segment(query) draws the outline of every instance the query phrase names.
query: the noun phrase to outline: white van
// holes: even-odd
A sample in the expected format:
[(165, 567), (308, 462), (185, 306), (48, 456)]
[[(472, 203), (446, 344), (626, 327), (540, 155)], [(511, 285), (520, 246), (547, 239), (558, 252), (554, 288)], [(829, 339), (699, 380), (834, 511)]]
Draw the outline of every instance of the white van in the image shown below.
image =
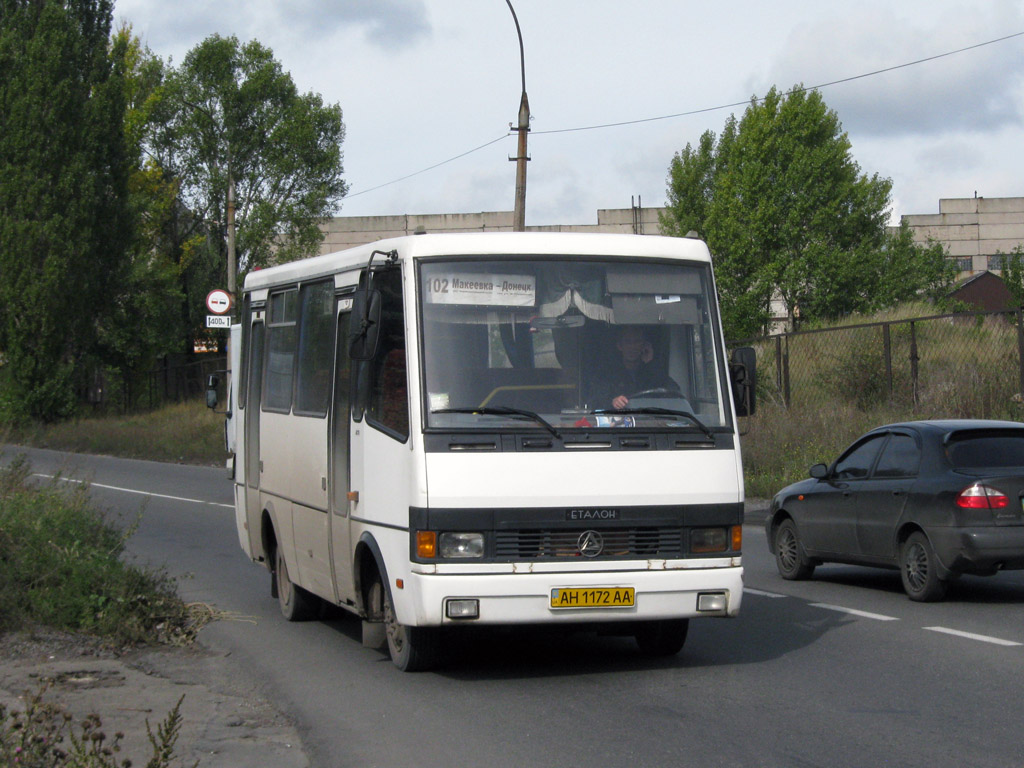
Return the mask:
[(709, 252), (700, 240), (626, 235), (487, 233), (407, 236), (254, 272), (244, 280), (241, 324), (234, 327), (229, 431), (240, 546), (272, 572), (272, 589), (287, 620), (307, 617), (320, 599), (364, 618), (364, 641), (386, 643), (394, 663), (405, 671), (429, 667), (448, 632), (470, 625), (550, 624), (608, 628), (633, 635), (647, 654), (672, 654), (683, 646), (690, 617), (735, 617), (742, 599), (741, 537), (743, 485), (736, 416), (753, 408), (753, 361), (749, 350), (731, 364), (726, 360)]

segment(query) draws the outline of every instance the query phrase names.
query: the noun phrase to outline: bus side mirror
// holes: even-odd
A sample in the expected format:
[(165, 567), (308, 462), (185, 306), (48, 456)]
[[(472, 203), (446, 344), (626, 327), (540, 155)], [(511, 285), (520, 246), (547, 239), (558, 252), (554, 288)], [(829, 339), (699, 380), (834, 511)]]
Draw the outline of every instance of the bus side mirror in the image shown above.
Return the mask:
[(754, 414), (756, 409), (756, 351), (750, 347), (743, 347), (734, 350), (730, 358), (729, 369), (735, 408), (737, 416), (749, 416)]
[(372, 360), (376, 354), (379, 341), (379, 334), (381, 314), (381, 296), (378, 290), (358, 289), (354, 296), (352, 318), (352, 328), (350, 333), (349, 350), (350, 358), (359, 361)]
[(214, 410), (218, 404), (217, 388), (219, 384), (219, 377), (215, 374), (210, 374), (207, 379), (206, 400), (207, 407)]

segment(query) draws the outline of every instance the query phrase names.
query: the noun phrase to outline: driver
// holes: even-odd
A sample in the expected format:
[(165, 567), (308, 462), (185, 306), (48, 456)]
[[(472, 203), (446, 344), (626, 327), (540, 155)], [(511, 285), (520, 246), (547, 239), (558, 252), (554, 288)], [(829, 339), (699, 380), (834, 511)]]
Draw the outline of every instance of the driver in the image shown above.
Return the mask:
[(654, 358), (654, 349), (640, 328), (632, 326), (624, 326), (619, 330), (616, 347), (621, 356), (620, 362), (611, 369), (609, 376), (609, 389), (612, 394), (611, 404), (614, 409), (621, 410), (629, 407), (629, 395), (648, 390), (662, 388), (677, 389), (677, 385), (667, 376), (660, 373), (652, 362)]

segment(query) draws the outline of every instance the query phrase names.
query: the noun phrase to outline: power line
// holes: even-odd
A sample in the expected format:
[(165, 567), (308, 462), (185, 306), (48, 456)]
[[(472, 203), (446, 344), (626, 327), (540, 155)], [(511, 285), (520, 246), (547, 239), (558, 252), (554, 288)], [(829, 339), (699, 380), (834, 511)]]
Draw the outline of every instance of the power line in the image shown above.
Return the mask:
[[(939, 54), (872, 71), (811, 86), (791, 89), (783, 95), (789, 95), (803, 91), (816, 90), (875, 76), (948, 57), (1023, 36), (1023, 31), (998, 38)], [(595, 130), (654, 122), (745, 106), (752, 101), (760, 101), (760, 96), (748, 100), (665, 115), (624, 121), (541, 131), (533, 131), (534, 135), (548, 135)], [(346, 195), (346, 199), (362, 195), (408, 179), (427, 172), (469, 155), (514, 135), (509, 132), (486, 143), (420, 170), (370, 188)]]
[(396, 183), (403, 181), (459, 159), (489, 146), (509, 137), (511, 133), (507, 133), (486, 143), (443, 161), (393, 180), (370, 188), (346, 195), (344, 199), (347, 199), (371, 192)]
[[(921, 59), (815, 85), (792, 89), (783, 95), (788, 95), (804, 91), (821, 89), (827, 87), (850, 82), (925, 63), (1001, 42), (1024, 35), (1023, 31), (1017, 33)], [(592, 130), (638, 124), (687, 116), (748, 105), (751, 100), (744, 101), (654, 117), (580, 127), (534, 131), (535, 135), (556, 134)], [(752, 101), (759, 101), (760, 97), (754, 97)]]

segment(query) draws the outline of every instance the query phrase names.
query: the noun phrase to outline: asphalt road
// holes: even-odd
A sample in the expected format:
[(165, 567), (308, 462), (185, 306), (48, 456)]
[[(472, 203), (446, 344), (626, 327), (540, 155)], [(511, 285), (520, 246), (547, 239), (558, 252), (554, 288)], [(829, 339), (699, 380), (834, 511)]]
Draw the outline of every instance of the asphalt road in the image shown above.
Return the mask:
[(822, 566), (810, 582), (785, 582), (777, 576), (759, 524), (745, 525), (745, 597), (740, 618), (694, 620), (685, 649), (675, 658), (654, 663), (639, 656), (631, 639), (580, 635), (567, 638), (527, 632), (483, 632), (463, 638), (445, 670), (420, 674), (401, 674), (382, 653), (361, 647), (359, 622), (350, 618), (289, 624), (281, 619), (269, 592), (269, 573), (247, 560), (238, 547), (228, 481), (223, 470), (27, 451), (37, 474), (90, 480), (96, 501), (127, 522), (140, 519), (131, 552), (178, 575), (185, 599), (206, 601), (236, 617), (210, 625), (202, 634), (203, 643), (232, 652), (228, 661), (258, 680), (261, 692), (298, 723), (313, 766), (787, 766), (989, 766), (1005, 768), (1024, 764), (1021, 687), (1024, 677), (1024, 572), (1007, 572), (990, 579), (967, 577), (954, 584), (945, 603), (913, 604), (902, 593), (897, 573), (842, 566)]

